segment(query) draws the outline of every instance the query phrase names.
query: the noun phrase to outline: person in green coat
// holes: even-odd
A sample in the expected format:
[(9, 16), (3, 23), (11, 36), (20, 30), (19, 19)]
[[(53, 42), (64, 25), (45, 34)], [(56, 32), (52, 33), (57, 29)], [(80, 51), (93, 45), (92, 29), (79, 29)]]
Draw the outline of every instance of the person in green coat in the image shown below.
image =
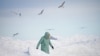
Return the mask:
[(49, 44), (53, 50), (54, 48), (50, 41), (50, 36), (49, 32), (45, 32), (45, 35), (42, 37), (41, 38), (36, 47), (36, 49), (38, 49), (40, 44), (41, 44), (41, 50), (46, 53), (49, 54)]

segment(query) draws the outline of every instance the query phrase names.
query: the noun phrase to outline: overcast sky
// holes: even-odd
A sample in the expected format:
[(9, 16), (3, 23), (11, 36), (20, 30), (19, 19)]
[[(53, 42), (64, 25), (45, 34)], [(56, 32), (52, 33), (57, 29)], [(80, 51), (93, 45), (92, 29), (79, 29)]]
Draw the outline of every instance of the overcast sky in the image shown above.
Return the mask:
[[(65, 0), (64, 8), (58, 8), (59, 4), (60, 6), (61, 4), (64, 0), (0, 0), (0, 12), (6, 13), (4, 15), (0, 17), (0, 36), (12, 36), (13, 34), (18, 32), (19, 34), (19, 35), (15, 37), (17, 38), (24, 39), (28, 39), (39, 38), (43, 35), (45, 31), (49, 31), (46, 29), (54, 29), (48, 32), (52, 33), (50, 34), (52, 35), (56, 35), (64, 37), (67, 37), (72, 36), (76, 34), (92, 35), (99, 36), (100, 34), (100, 29), (99, 31), (100, 27), (100, 1), (98, 0)], [(19, 13), (20, 11), (22, 14), (22, 16), (14, 15), (9, 15), (12, 14), (10, 11), (14, 11)], [(42, 15), (38, 15), (38, 14), (43, 8), (44, 10), (44, 11)]]

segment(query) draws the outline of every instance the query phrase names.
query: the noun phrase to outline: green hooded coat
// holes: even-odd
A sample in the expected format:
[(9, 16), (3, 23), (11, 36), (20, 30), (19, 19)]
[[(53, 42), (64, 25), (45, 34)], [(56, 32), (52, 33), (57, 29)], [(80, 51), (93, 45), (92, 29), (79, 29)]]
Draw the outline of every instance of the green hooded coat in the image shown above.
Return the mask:
[(53, 47), (50, 41), (50, 35), (47, 31), (43, 37), (42, 37), (38, 43), (36, 48), (38, 49), (38, 48), (41, 43), (41, 50), (44, 51), (44, 52), (49, 54), (49, 44), (52, 48)]

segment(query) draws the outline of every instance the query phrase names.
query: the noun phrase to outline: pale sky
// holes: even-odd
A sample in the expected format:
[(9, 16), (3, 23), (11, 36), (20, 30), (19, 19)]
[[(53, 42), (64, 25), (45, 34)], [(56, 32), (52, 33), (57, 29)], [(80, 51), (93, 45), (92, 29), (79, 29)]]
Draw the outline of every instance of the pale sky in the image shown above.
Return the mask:
[[(39, 38), (43, 35), (45, 31), (49, 31), (47, 29), (55, 29), (48, 32), (52, 33), (50, 34), (54, 36), (55, 35), (59, 36), (66, 37), (72, 36), (77, 34), (90, 35), (100, 36), (100, 8), (99, 4), (100, 6), (100, 1), (98, 0), (0, 0), (0, 13), (2, 12), (6, 14), (7, 15), (0, 16), (0, 36), (10, 36), (10, 38), (13, 34), (18, 32), (20, 34), (14, 37), (16, 38), (23, 39), (30, 39)], [(21, 12), (22, 14), (22, 16), (21, 17), (17, 15), (16, 16), (11, 14), (10, 11)], [(64, 1), (66, 1), (64, 5), (64, 8), (58, 8), (58, 6)], [(44, 11), (42, 15), (38, 15), (38, 14), (43, 8), (44, 10)]]

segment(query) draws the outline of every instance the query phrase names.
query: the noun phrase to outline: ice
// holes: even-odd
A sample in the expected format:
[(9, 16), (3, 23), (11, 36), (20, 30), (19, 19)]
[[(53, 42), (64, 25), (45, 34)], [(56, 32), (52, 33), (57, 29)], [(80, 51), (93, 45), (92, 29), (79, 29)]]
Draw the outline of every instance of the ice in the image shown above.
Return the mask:
[(100, 43), (99, 45), (100, 41), (100, 37), (92, 36), (77, 35), (74, 36), (65, 38), (63, 37), (64, 38), (60, 37), (56, 37), (59, 39), (57, 40), (51, 40), (52, 43), (54, 47), (54, 49), (50, 48), (50, 54), (47, 54), (41, 51), (39, 47), (38, 51), (36, 48), (36, 46), (39, 40), (34, 40), (36, 39), (30, 40), (24, 40), (14, 39), (11, 37), (0, 37), (0, 56), (100, 56)]

